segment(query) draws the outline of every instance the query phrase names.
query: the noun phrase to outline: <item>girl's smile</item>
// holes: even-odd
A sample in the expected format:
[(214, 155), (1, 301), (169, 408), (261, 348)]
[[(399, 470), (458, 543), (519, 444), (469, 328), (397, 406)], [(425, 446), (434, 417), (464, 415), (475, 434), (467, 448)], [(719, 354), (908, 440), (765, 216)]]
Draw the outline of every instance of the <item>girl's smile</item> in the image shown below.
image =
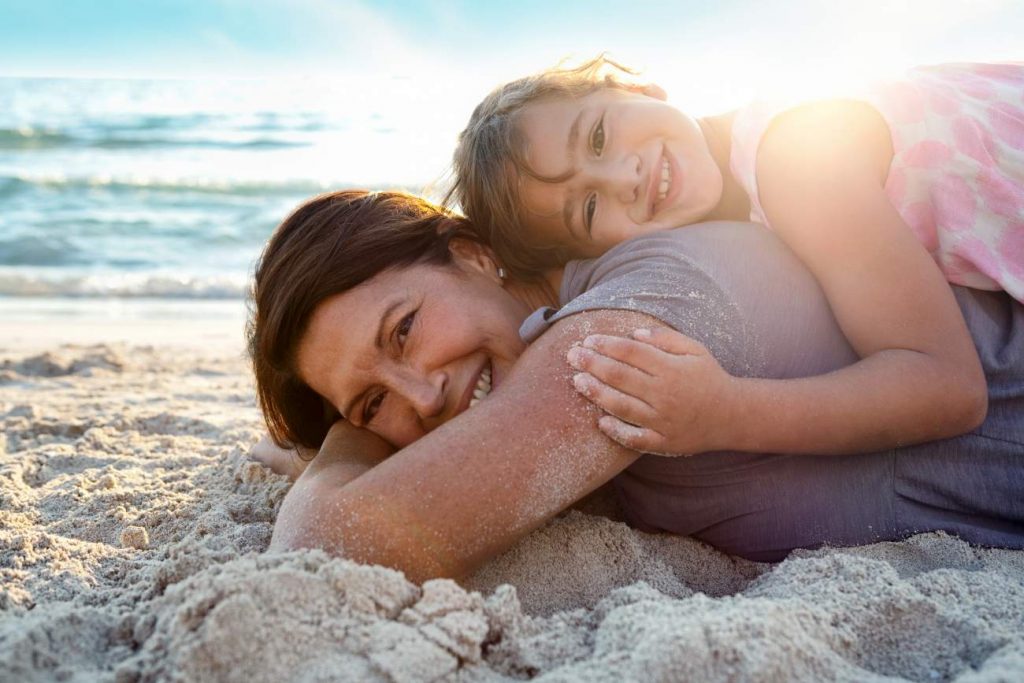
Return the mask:
[(693, 223), (708, 215), (721, 200), (723, 178), (697, 121), (657, 98), (621, 89), (603, 88), (578, 99), (557, 99), (530, 104), (521, 112), (517, 126), (525, 140), (528, 168), (522, 177), (525, 228), (538, 243), (564, 245), (591, 256), (640, 233)]

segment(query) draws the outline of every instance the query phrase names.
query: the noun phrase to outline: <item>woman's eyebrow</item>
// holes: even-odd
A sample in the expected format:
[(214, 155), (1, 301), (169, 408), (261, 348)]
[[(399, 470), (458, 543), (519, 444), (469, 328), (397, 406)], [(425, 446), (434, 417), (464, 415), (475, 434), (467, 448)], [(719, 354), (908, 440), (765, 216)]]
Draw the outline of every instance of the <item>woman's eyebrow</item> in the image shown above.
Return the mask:
[(375, 340), (376, 349), (383, 350), (383, 343), (386, 332), (386, 324), (393, 312), (405, 302), (406, 297), (402, 296), (391, 301), (380, 316), (378, 329)]
[[(383, 350), (385, 337), (388, 329), (387, 322), (393, 314), (395, 310), (402, 306), (408, 298), (407, 294), (402, 294), (388, 302), (379, 318), (378, 328), (374, 340), (376, 350)], [(339, 408), (339, 412), (347, 419), (351, 420), (351, 415), (355, 406), (366, 392), (364, 390), (351, 399), (345, 404), (344, 409)]]

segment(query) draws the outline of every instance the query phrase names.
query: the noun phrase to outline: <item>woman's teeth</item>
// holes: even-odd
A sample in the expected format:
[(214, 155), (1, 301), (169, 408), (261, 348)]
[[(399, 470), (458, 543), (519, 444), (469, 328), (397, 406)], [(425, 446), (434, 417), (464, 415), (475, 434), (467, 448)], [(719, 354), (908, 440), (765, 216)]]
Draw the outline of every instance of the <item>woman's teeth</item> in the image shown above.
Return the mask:
[(662, 201), (666, 196), (671, 184), (671, 171), (670, 164), (667, 158), (663, 157), (662, 162), (661, 177), (657, 197), (657, 201)]
[(487, 366), (481, 373), (473, 392), (473, 396), (470, 401), (469, 406), (471, 409), (491, 392), (491, 367)]

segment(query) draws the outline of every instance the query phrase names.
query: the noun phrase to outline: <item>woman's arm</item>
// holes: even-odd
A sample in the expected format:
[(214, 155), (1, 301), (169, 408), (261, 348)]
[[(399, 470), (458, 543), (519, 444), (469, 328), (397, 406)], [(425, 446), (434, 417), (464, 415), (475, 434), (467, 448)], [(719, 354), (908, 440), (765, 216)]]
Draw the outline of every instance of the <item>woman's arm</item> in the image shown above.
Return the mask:
[(987, 408), (987, 386), (977, 353), (949, 285), (932, 258), (894, 208), (883, 190), (893, 151), (888, 128), (881, 116), (867, 104), (843, 101), (803, 107), (783, 115), (768, 131), (759, 150), (757, 172), (761, 202), (774, 229), (817, 278), (847, 339), (863, 360), (825, 376), (783, 381), (740, 379), (734, 414), (741, 417), (737, 445), (745, 450), (837, 453), (863, 451), (944, 438), (971, 430), (983, 421)]
[(271, 549), (317, 547), (365, 563), (381, 564), (403, 570), (411, 580), (464, 576), (564, 509), (612, 478), (639, 457), (637, 453), (611, 442), (594, 427), (597, 410), (574, 390), (564, 360), (567, 349), (593, 331), (619, 335), (638, 326), (661, 325), (649, 316), (621, 311), (591, 311), (562, 319), (526, 350), (506, 379), (487, 399), (354, 479), (345, 463), (352, 458), (328, 441), (284, 500), (274, 531)]
[(279, 446), (266, 434), (253, 447), (249, 454), (251, 458), (278, 474), (282, 474), (294, 481), (300, 476), (315, 455), (315, 451), (310, 453), (307, 449), (295, 448), (287, 449)]
[[(394, 448), (382, 439), (369, 431), (360, 429), (343, 420), (339, 420), (331, 427), (325, 441), (333, 452), (348, 454), (345, 465), (350, 467), (352, 473), (350, 478), (354, 478), (374, 466), (394, 452)], [(264, 436), (252, 449), (250, 456), (276, 473), (285, 475), (294, 481), (302, 475), (317, 455), (317, 451), (302, 447), (288, 449), (277, 446), (269, 436)]]

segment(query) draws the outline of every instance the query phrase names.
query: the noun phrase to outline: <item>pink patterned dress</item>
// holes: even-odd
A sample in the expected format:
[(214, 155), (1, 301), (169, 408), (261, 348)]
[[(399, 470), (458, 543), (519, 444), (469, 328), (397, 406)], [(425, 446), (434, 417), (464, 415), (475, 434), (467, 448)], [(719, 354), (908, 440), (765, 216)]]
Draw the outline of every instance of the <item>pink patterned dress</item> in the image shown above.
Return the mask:
[[(952, 64), (912, 69), (902, 80), (880, 84), (854, 97), (873, 105), (890, 127), (894, 154), (884, 189), (889, 199), (924, 246), (929, 250), (950, 282), (979, 289), (1005, 291), (1024, 303), (1024, 63), (1020, 64)], [(733, 125), (730, 170), (751, 199), (751, 220), (768, 225), (758, 195), (755, 169), (757, 146), (774, 117), (790, 107), (758, 101), (738, 113)]]

